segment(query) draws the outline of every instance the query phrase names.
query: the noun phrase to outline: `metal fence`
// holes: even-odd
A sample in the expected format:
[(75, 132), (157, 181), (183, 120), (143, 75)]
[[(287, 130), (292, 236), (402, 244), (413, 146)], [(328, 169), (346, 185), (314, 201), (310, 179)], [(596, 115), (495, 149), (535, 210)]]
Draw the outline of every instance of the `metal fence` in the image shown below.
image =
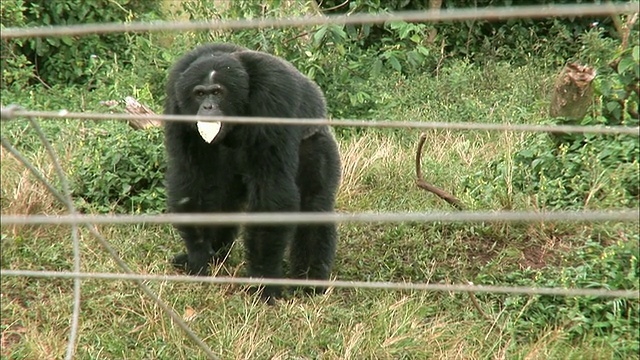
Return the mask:
[[(639, 210), (604, 211), (515, 212), (511, 211), (480, 212), (464, 211), (459, 212), (327, 214), (323, 213), (285, 214), (266, 213), (260, 214), (203, 214), (127, 215), (81, 215), (75, 209), (68, 182), (55, 151), (35, 118), (111, 120), (115, 119), (128, 120), (139, 118), (169, 121), (193, 121), (194, 117), (187, 116), (139, 115), (86, 113), (71, 113), (65, 110), (51, 111), (33, 111), (15, 106), (8, 106), (1, 109), (1, 121), (8, 121), (18, 118), (27, 118), (39, 137), (53, 163), (62, 188), (58, 190), (9, 140), (1, 136), (2, 145), (24, 165), (67, 208), (69, 215), (52, 216), (40, 215), (2, 215), (0, 225), (67, 225), (71, 227), (73, 244), (73, 271), (0, 270), (0, 276), (17, 276), (74, 279), (73, 310), (66, 359), (74, 358), (81, 302), (81, 279), (129, 280), (135, 282), (202, 350), (211, 359), (219, 358), (189, 327), (183, 318), (146, 285), (147, 281), (173, 281), (224, 284), (264, 284), (321, 286), (397, 290), (412, 290), (462, 292), (481, 292), (567, 296), (595, 296), (639, 299), (638, 290), (576, 289), (497, 286), (483, 286), (468, 284), (448, 284), (302, 280), (298, 279), (271, 279), (146, 275), (134, 273), (108, 241), (96, 228), (95, 224), (169, 223), (192, 224), (240, 224), (358, 222), (486, 222), (605, 221), (638, 222)], [(33, 28), (4, 28), (0, 34), (1, 39), (61, 36), (124, 32), (203, 30), (304, 26), (334, 24), (382, 23), (388, 21), (458, 21), (476, 19), (532, 18), (624, 14), (638, 12), (637, 3), (607, 4), (591, 4), (443, 10), (439, 11), (412, 11), (381, 15), (317, 16), (298, 18), (278, 18), (243, 20), (218, 20), (202, 22), (140, 22), (37, 27)], [(618, 134), (640, 135), (638, 127), (568, 126), (493, 124), (467, 122), (449, 123), (427, 122), (355, 120), (248, 118), (226, 117), (215, 119), (220, 121), (262, 124), (293, 124), (367, 127), (544, 132)], [(110, 255), (124, 273), (104, 273), (80, 272), (79, 226), (86, 228)]]

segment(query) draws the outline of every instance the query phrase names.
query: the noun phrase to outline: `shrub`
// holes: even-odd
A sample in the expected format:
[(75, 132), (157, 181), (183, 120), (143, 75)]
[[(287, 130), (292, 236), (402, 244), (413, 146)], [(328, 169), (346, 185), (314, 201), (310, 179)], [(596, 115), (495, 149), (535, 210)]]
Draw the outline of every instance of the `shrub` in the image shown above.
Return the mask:
[[(111, 67), (127, 65), (127, 55), (131, 50), (131, 39), (141, 35), (116, 34), (118, 35), (87, 35), (75, 38), (68, 36), (18, 39), (7, 42), (7, 51), (3, 50), (3, 81), (9, 84), (26, 77), (20, 75), (30, 69), (32, 78), (51, 86), (57, 84), (87, 84), (91, 86)], [(89, 23), (123, 22), (134, 20), (155, 18), (159, 12), (159, 5), (154, 2), (139, 2), (127, 0), (99, 0), (90, 2), (37, 0), (28, 2), (13, 0), (2, 3), (2, 22), (6, 26), (28, 26), (69, 25)]]
[(512, 158), (502, 158), (491, 162), (487, 168), (473, 175), (464, 178), (462, 182), (469, 196), (491, 202), (488, 198), (501, 196), (502, 191), (512, 185), (514, 190), (531, 196), (534, 203), (543, 208), (558, 209), (577, 209), (599, 207), (619, 208), (623, 207), (636, 208), (638, 200), (638, 166), (640, 159), (637, 136), (620, 136), (584, 135), (581, 141), (577, 141), (569, 145), (565, 144), (555, 147), (555, 142), (546, 134), (539, 134), (528, 139)]
[[(484, 63), (488, 61), (507, 61), (517, 64), (524, 64), (533, 60), (554, 65), (561, 65), (579, 50), (578, 37), (596, 23), (609, 34), (615, 33), (613, 21), (608, 16), (584, 17), (571, 18), (521, 19), (493, 20), (446, 21), (430, 24), (407, 24), (402, 27), (419, 26), (425, 43), (437, 46), (444, 45), (445, 56), (460, 58), (467, 58), (475, 62)], [(374, 1), (366, 0), (349, 1), (347, 7), (342, 0), (325, 0), (318, 6), (330, 13), (379, 13), (412, 10), (423, 10), (429, 8), (428, 2), (413, 0)], [(344, 28), (347, 33), (357, 33), (361, 49), (370, 47), (381, 49), (385, 47), (385, 37), (392, 37), (399, 43), (404, 29), (393, 28), (389, 23), (379, 25), (349, 25)], [(529, 1), (525, 4), (504, 0), (445, 0), (441, 2), (442, 9), (501, 7), (556, 3), (574, 3), (567, 0), (555, 1), (543, 0)]]
[[(0, 53), (2, 74), (1, 83), (3, 89), (11, 85), (16, 84), (20, 89), (27, 85), (33, 76), (34, 67), (24, 54), (18, 50), (24, 45), (24, 39), (14, 39), (12, 40), (2, 40)], [(24, 26), (25, 24), (23, 13), (26, 8), (23, 0), (8, 0), (0, 2), (0, 28)]]
[(156, 213), (162, 212), (165, 207), (164, 174), (166, 165), (163, 151), (162, 128), (154, 128), (142, 131), (133, 131), (121, 123), (116, 123), (109, 132), (96, 128), (90, 128), (79, 148), (79, 153), (72, 158), (70, 172), (72, 184), (72, 191), (80, 209), (95, 212)]

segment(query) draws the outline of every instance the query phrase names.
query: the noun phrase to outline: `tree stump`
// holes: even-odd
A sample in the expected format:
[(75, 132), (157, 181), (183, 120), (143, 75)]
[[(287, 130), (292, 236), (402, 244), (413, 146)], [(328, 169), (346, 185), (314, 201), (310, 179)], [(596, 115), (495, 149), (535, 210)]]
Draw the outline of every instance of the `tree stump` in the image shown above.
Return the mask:
[(596, 75), (595, 69), (575, 63), (569, 63), (563, 69), (558, 76), (555, 82), (551, 100), (550, 113), (551, 117), (563, 117), (567, 119), (578, 121), (584, 118), (593, 100), (593, 89), (592, 82)]

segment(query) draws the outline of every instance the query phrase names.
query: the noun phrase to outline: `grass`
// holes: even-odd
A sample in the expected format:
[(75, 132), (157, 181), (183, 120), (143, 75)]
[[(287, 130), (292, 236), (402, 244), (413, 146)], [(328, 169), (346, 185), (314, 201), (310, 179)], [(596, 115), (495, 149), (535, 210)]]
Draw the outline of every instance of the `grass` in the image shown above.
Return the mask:
[[(152, 282), (148, 285), (179, 313), (205, 342), (224, 359), (581, 359), (637, 358), (638, 335), (632, 326), (638, 323), (638, 301), (618, 302), (616, 313), (608, 299), (559, 299), (551, 297), (476, 294), (487, 321), (465, 293), (331, 289), (327, 295), (313, 298), (295, 297), (268, 307), (236, 286)], [(555, 286), (584, 286), (580, 279), (617, 288), (627, 276), (637, 289), (637, 260), (619, 255), (638, 252), (638, 225), (569, 223), (487, 224), (400, 223), (396, 224), (347, 224), (340, 226), (340, 245), (333, 275), (340, 280), (397, 281)], [(437, 79), (425, 75), (397, 86), (374, 89), (381, 100), (372, 111), (372, 117), (411, 120), (537, 123), (545, 120), (547, 92), (553, 76), (530, 67), (517, 68), (502, 64), (481, 69), (462, 62), (449, 65)], [(148, 297), (127, 281), (84, 280), (82, 284), (82, 309), (77, 352), (79, 359), (198, 359), (204, 356)], [(340, 138), (344, 175), (338, 199), (339, 212), (452, 210), (447, 204), (415, 186), (415, 147), (420, 131), (402, 129), (391, 131), (370, 130)], [(52, 359), (62, 357), (66, 348), (72, 304), (72, 280), (2, 277), (1, 354), (3, 359)], [(466, 176), (486, 169), (486, 164), (497, 159), (510, 159), (530, 135), (519, 133), (455, 131), (428, 131), (422, 166), (427, 180), (453, 193), (472, 209), (537, 209), (532, 195), (507, 186), (482, 199), (472, 197), (461, 181)], [(1, 269), (71, 270), (72, 246), (68, 227), (2, 227)], [(129, 226), (100, 226), (100, 230), (129, 265), (138, 273), (175, 274), (167, 259), (183, 247), (171, 226), (133, 225)], [(1, 154), (2, 214), (62, 214), (62, 207), (3, 149)], [(117, 94), (112, 88), (77, 94), (78, 89), (2, 93), (3, 104), (18, 103), (30, 109), (67, 109), (71, 111), (104, 111), (98, 102), (126, 94), (127, 88), (121, 85)], [(118, 129), (129, 132), (124, 125), (70, 121), (41, 123), (58, 150), (67, 171), (87, 129)], [(2, 125), (3, 135), (18, 145), (49, 178), (53, 178), (52, 165), (21, 120)], [(120, 272), (114, 262), (88, 233), (81, 231), (82, 270), (90, 272)], [(238, 243), (220, 274), (243, 275), (242, 245)], [(160, 108), (156, 99), (146, 98), (154, 109)], [(600, 315), (609, 320), (599, 325), (595, 323)]]

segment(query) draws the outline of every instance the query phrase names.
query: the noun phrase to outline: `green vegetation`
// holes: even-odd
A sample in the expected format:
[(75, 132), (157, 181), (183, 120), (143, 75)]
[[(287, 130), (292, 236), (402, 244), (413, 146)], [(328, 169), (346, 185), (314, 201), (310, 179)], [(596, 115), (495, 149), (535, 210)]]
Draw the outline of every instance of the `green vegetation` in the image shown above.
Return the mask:
[[(545, 20), (511, 24), (510, 41), (491, 44), (485, 42), (496, 28), (465, 24), (464, 41), (453, 37), (453, 24), (428, 25), (398, 23), (377, 27), (315, 27), (311, 29), (268, 29), (218, 33), (129, 34), (114, 38), (116, 46), (97, 36), (86, 40), (118, 55), (72, 55), (75, 42), (50, 44), (50, 68), (38, 66), (21, 47), (27, 40), (3, 44), (2, 106), (15, 103), (32, 110), (109, 111), (102, 101), (131, 96), (161, 112), (165, 70), (179, 54), (200, 41), (229, 40), (284, 56), (315, 79), (326, 91), (332, 117), (401, 120), (529, 124), (574, 123), (570, 120), (550, 119), (547, 111), (554, 78), (565, 60), (578, 60), (597, 67), (596, 102), (582, 124), (637, 125), (637, 94), (631, 86), (638, 81), (638, 28), (635, 24), (626, 50), (603, 29), (580, 27), (581, 21)], [(611, 298), (475, 294), (481, 313), (466, 293), (332, 289), (326, 297), (286, 299), (269, 308), (242, 291), (242, 287), (173, 283), (149, 283), (222, 358), (387, 359), (463, 358), (476, 359), (638, 359), (640, 321), (638, 300)], [(403, 281), (441, 283), (623, 289), (640, 289), (638, 224), (610, 223), (450, 223), (346, 224), (340, 227), (340, 244), (334, 275), (339, 280)], [(422, 166), (426, 179), (454, 194), (473, 210), (638, 209), (639, 143), (634, 136), (565, 135), (561, 138), (529, 133), (427, 130)], [(122, 121), (41, 120), (72, 183), (76, 204), (86, 213), (156, 213), (165, 211), (162, 178), (164, 159), (160, 130), (134, 131)], [(78, 359), (192, 359), (204, 356), (149, 298), (145, 297), (131, 282), (83, 280)], [(367, 130), (338, 128), (344, 172), (338, 203), (339, 212), (449, 211), (452, 207), (414, 185), (415, 148), (419, 130)], [(72, 280), (3, 277), (1, 283), (1, 359), (59, 359), (65, 351), (72, 305)], [(72, 244), (68, 226), (2, 227), (1, 269), (71, 270)], [(167, 259), (183, 245), (170, 225), (103, 226), (99, 228), (136, 273), (175, 274)], [(1, 154), (1, 214), (62, 214), (65, 209), (3, 147)], [(216, 10), (212, 1), (186, 2), (183, 16), (195, 18), (289, 16), (304, 14), (310, 9), (291, 5), (265, 8), (240, 0), (228, 8)], [(25, 120), (2, 122), (2, 133), (51, 179), (55, 179), (53, 166)], [(89, 233), (81, 232), (82, 270), (90, 272), (121, 272)], [(132, 9), (125, 0), (103, 3), (106, 9), (96, 21), (153, 19), (161, 9)], [(37, 2), (2, 1), (2, 26), (24, 26), (32, 23), (20, 10)], [(220, 275), (244, 275), (240, 241), (225, 266), (217, 270)], [(554, 37), (547, 43), (536, 43), (529, 34), (546, 28), (572, 37)], [(379, 1), (356, 1), (359, 11), (380, 11)], [(92, 63), (77, 74), (69, 62), (78, 60)], [(435, 27), (436, 42), (424, 41)], [(391, 1), (395, 8), (416, 2)], [(71, 12), (80, 22), (80, 9)], [(469, 45), (474, 57), (464, 55)], [(62, 68), (69, 72), (47, 73)]]

